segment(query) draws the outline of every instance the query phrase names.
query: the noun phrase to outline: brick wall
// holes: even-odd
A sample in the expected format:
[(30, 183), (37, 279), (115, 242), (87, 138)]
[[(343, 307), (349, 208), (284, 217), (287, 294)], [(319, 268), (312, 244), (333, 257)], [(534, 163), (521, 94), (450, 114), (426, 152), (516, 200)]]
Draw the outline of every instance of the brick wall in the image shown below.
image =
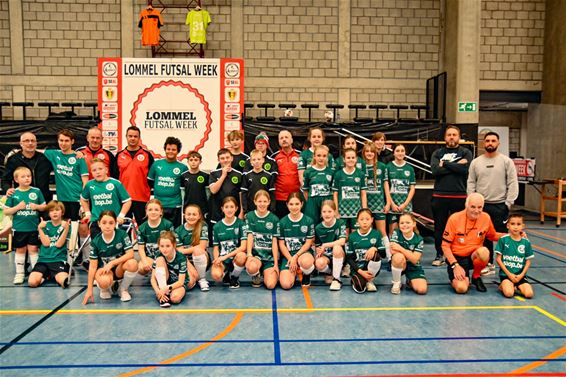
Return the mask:
[(529, 0), (519, 1), (497, 0), (482, 0), (481, 28), (480, 80), (497, 80), (506, 81), (517, 80), (540, 84), (542, 79), (542, 67), (543, 57), (545, 4), (544, 0)]
[(8, 1), (0, 1), (0, 74), (11, 74), (10, 49), (10, 37), (9, 20)]

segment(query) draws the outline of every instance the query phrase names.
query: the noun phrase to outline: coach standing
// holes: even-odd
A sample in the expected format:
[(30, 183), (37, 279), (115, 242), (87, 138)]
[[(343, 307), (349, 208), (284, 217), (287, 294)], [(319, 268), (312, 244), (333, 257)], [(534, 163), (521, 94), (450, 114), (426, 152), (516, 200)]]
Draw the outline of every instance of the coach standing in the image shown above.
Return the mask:
[(276, 215), (281, 219), (289, 213), (286, 204), (289, 194), (293, 192), (300, 192), (300, 187), (298, 169), (299, 152), (293, 148), (293, 141), (292, 134), (286, 130), (281, 130), (278, 136), (280, 150), (271, 156), (277, 163), (278, 174), (276, 178), (275, 185)]
[(122, 183), (131, 197), (132, 203), (128, 216), (133, 215), (138, 225), (141, 225), (145, 216), (145, 207), (150, 198), (150, 188), (147, 179), (150, 168), (154, 161), (154, 159), (150, 152), (144, 149), (140, 145), (141, 130), (135, 126), (131, 126), (126, 130), (127, 147), (118, 153), (116, 157), (119, 174), (119, 179)]
[[(467, 194), (480, 193), (485, 198), (485, 202), (483, 210), (488, 213), (492, 221), (497, 232), (507, 232), (505, 222), (509, 214), (509, 210), (512, 205), (518, 196), (518, 179), (514, 163), (509, 157), (502, 154), (497, 151), (500, 144), (499, 135), (494, 132), (487, 132), (484, 137), (484, 145), (485, 153), (479, 156), (473, 160), (470, 166), (467, 184)], [(492, 242), (487, 242), (486, 245), (490, 252), (489, 265), (482, 271), (482, 275), (495, 274), (495, 267), (493, 263), (493, 246)]]
[(96, 125), (88, 130), (86, 139), (87, 141), (87, 145), (76, 149), (76, 152), (81, 152), (85, 159), (89, 170), (89, 179), (93, 179), (90, 167), (90, 164), (93, 158), (97, 158), (103, 162), (108, 170), (109, 177), (118, 178), (118, 174), (116, 164), (116, 158), (109, 150), (102, 148), (103, 138), (102, 132)]
[(468, 170), (473, 157), (470, 150), (459, 145), (460, 137), (460, 129), (454, 125), (448, 125), (445, 132), (445, 141), (446, 145), (434, 151), (431, 158), (431, 169), (435, 180), (432, 198), (432, 209), (435, 229), (434, 232), (436, 256), (432, 264), (434, 266), (441, 266), (445, 264), (444, 260), (442, 246), (442, 236), (447, 222), (450, 215), (465, 208), (466, 192), (466, 182), (468, 174)]

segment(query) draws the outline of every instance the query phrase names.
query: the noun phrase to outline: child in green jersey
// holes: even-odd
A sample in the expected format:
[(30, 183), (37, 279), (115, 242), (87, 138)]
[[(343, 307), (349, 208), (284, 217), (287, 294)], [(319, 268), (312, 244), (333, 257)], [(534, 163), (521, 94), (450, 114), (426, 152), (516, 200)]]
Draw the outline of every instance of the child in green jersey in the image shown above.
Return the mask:
[(306, 203), (304, 213), (312, 219), (315, 223), (319, 223), (321, 207), (323, 201), (332, 199), (332, 188), (331, 184), (334, 172), (333, 168), (328, 165), (328, 158), (329, 150), (326, 145), (321, 145), (314, 148), (312, 164), (306, 168), (303, 178), (303, 190)]
[(336, 171), (334, 177), (332, 185), (333, 195), (334, 201), (338, 210), (338, 217), (345, 220), (347, 229), (351, 230), (355, 229), (356, 220), (356, 216), (360, 209), (367, 207), (367, 190), (365, 173), (356, 168), (357, 155), (355, 150), (351, 149), (346, 149), (343, 153), (345, 166), (343, 169)]
[(16, 272), (13, 281), (14, 284), (23, 284), (25, 277), (25, 269), (26, 251), (28, 252), (31, 266), (33, 269), (38, 259), (38, 247), (40, 243), (38, 232), (39, 218), (39, 212), (44, 210), (46, 205), (41, 191), (37, 188), (31, 186), (32, 178), (32, 174), (30, 169), (22, 166), (15, 169), (14, 174), (14, 180), (18, 185), (18, 187), (11, 196), (7, 198), (4, 210), (4, 215), (13, 215), (12, 223), (13, 237), (13, 246), (16, 250), (15, 257), (15, 264)]
[(372, 212), (374, 216), (376, 229), (383, 235), (382, 241), (386, 250), (387, 259), (391, 260), (391, 252), (389, 239), (386, 230), (386, 214), (389, 212), (391, 204), (389, 200), (388, 186), (384, 183), (388, 181), (388, 177), (386, 165), (377, 159), (378, 153), (375, 143), (367, 140), (362, 150), (362, 155), (366, 164), (367, 199), (368, 207)]
[(269, 210), (271, 199), (269, 193), (264, 190), (258, 190), (254, 197), (255, 210), (246, 214), (246, 225), (248, 230), (247, 243), (247, 252), (246, 271), (252, 278), (252, 287), (261, 287), (261, 275), (263, 272), (263, 278), (264, 284), (267, 289), (274, 289), (277, 283), (279, 276), (279, 255), (277, 241), (277, 226), (279, 219), (272, 213)]
[(377, 288), (373, 282), (373, 280), (379, 273), (381, 266), (381, 259), (385, 254), (385, 250), (381, 241), (382, 237), (381, 233), (373, 228), (373, 213), (367, 208), (363, 208), (357, 214), (358, 229), (350, 234), (347, 245), (346, 254), (346, 260), (349, 265), (352, 277), (352, 287), (356, 293), (372, 292), (376, 292)]
[(161, 307), (168, 307), (172, 304), (179, 304), (185, 296), (187, 290), (191, 288), (195, 285), (195, 279), (191, 277), (196, 275), (196, 271), (192, 265), (187, 259), (184, 254), (177, 250), (176, 236), (174, 232), (169, 231), (165, 231), (160, 234), (158, 241), (159, 253), (154, 263), (151, 278), (151, 284)]
[(205, 221), (200, 207), (196, 204), (190, 204), (186, 206), (184, 211), (185, 223), (178, 227), (175, 231), (179, 240), (178, 246), (178, 250), (189, 258), (189, 260), (193, 263), (197, 273), (193, 280), (198, 279), (198, 283), (202, 292), (209, 291), (209, 283), (206, 279), (206, 272), (210, 267), (211, 264), (210, 257), (207, 251), (209, 235), (208, 234), (208, 227)]
[(137, 233), (138, 245), (138, 253), (140, 258), (138, 266), (139, 268), (138, 273), (143, 276), (147, 275), (152, 269), (153, 264), (158, 251), (158, 246), (157, 241), (161, 232), (168, 230), (174, 231), (173, 223), (163, 217), (163, 207), (161, 203), (158, 199), (150, 199), (146, 205), (146, 216), (147, 220), (139, 226)]
[(244, 221), (236, 217), (238, 206), (236, 198), (229, 196), (223, 199), (221, 210), (224, 214), (224, 218), (214, 225), (213, 232), (213, 258), (211, 272), (212, 278), (217, 282), (228, 283), (231, 289), (236, 289), (240, 287), (239, 276), (244, 269), (247, 257), (247, 230)]
[(326, 275), (325, 279), (325, 283), (330, 284), (330, 290), (335, 291), (340, 290), (342, 285), (340, 277), (345, 256), (344, 247), (346, 243), (346, 227), (343, 220), (336, 218), (337, 209), (335, 203), (331, 200), (325, 200), (322, 204), (321, 211), (322, 222), (315, 227), (315, 265), (317, 270)]
[(63, 217), (65, 208), (62, 202), (52, 201), (47, 204), (45, 210), (49, 213), (50, 221), (45, 222), (43, 219), (37, 227), (41, 243), (39, 254), (39, 258), (32, 271), (28, 279), (29, 286), (33, 288), (42, 284), (44, 280), (52, 278), (63, 288), (67, 288), (69, 284), (69, 266), (67, 263), (67, 244), (69, 237), (69, 222), (63, 220)]
[[(357, 152), (357, 141), (353, 136), (349, 135), (343, 139), (342, 146), (342, 152), (340, 156), (336, 159), (335, 164), (335, 170), (341, 170), (344, 166), (344, 159), (342, 153), (347, 149), (352, 149)], [(362, 157), (357, 157), (356, 168), (364, 172), (366, 169), (366, 163)]]
[(390, 226), (389, 233), (392, 233), (397, 227), (398, 216), (404, 212), (412, 212), (412, 199), (415, 193), (415, 187), (416, 183), (414, 170), (405, 160), (406, 151), (404, 145), (398, 144), (393, 148), (394, 160), (387, 164), (388, 181), (387, 182), (389, 194), (389, 200), (391, 204), (391, 211), (388, 217)]
[(401, 290), (401, 276), (404, 271), (408, 285), (415, 293), (423, 295), (427, 293), (427, 281), (425, 277), (424, 271), (420, 263), (424, 246), (424, 241), (422, 237), (416, 233), (416, 222), (412, 214), (408, 213), (404, 213), (399, 218), (399, 228), (394, 230), (391, 237), (391, 246), (392, 258), (391, 262), (392, 282), (391, 294), (400, 294)]
[(116, 293), (119, 295), (122, 302), (130, 301), (131, 297), (128, 291), (129, 287), (136, 275), (139, 266), (134, 258), (134, 252), (131, 241), (128, 234), (122, 229), (116, 228), (117, 222), (117, 216), (111, 211), (104, 211), (100, 214), (99, 221), (99, 226), (102, 232), (92, 240), (91, 244), (90, 261), (88, 275), (88, 284), (86, 292), (83, 299), (83, 305), (86, 305), (90, 301), (94, 302), (93, 289), (95, 279), (100, 291), (100, 298), (104, 300), (112, 298), (111, 288), (115, 280), (122, 280)]
[[(298, 170), (300, 186), (303, 187), (304, 183), (303, 179), (305, 171), (308, 166), (312, 164), (313, 157), (315, 148), (323, 144), (325, 140), (325, 135), (323, 130), (319, 127), (314, 127), (309, 129), (307, 139), (310, 145), (308, 149), (302, 151), (299, 158), (298, 165)], [(327, 158), (328, 162), (327, 166), (334, 168), (334, 161), (333, 156), (329, 153)]]
[(277, 234), (279, 245), (279, 249), (283, 257), (280, 264), (280, 286), (284, 289), (290, 289), (293, 287), (298, 270), (302, 270), (302, 286), (306, 287), (310, 286), (311, 274), (315, 269), (312, 249), (314, 238), (314, 223), (311, 218), (301, 212), (303, 204), (303, 198), (300, 192), (295, 192), (290, 194), (287, 200), (287, 206), (290, 213), (279, 222)]
[(527, 272), (531, 264), (531, 260), (534, 256), (530, 241), (524, 237), (524, 228), (525, 226), (523, 216), (518, 214), (511, 214), (507, 221), (507, 226), (509, 234), (501, 237), (495, 247), (496, 261), (500, 268), (499, 276), (501, 282), (499, 288), (503, 295), (508, 298), (512, 298), (517, 290), (526, 298), (529, 299), (534, 297), (534, 291), (532, 287), (526, 279)]

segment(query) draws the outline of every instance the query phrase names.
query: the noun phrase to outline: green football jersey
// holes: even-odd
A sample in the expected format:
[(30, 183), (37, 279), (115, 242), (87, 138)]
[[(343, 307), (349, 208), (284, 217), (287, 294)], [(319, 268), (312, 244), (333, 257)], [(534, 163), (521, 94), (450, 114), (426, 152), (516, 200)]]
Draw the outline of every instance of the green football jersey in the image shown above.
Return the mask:
[(26, 205), (26, 208), (18, 211), (12, 215), (12, 230), (20, 232), (28, 232), (37, 231), (39, 223), (39, 212), (30, 208), (30, 204), (33, 203), (39, 205), (45, 204), (45, 200), (42, 193), (38, 188), (31, 187), (27, 190), (23, 191), (19, 188), (16, 189), (12, 196), (8, 197), (5, 204), (9, 207), (16, 207), (20, 202), (24, 201)]
[[(357, 169), (363, 171), (361, 172), (366, 171), (366, 163), (361, 157), (357, 157), (356, 168)], [(340, 155), (335, 161), (335, 170), (339, 170), (344, 168), (344, 160), (342, 155)]]
[[(174, 259), (170, 261), (163, 255), (159, 252), (156, 256), (156, 258), (163, 257), (166, 263), (166, 267), (168, 271), (167, 285), (176, 283), (181, 275), (185, 275), (184, 285), (186, 285), (189, 283), (190, 279), (187, 266), (187, 257), (176, 249)], [(155, 269), (156, 267), (156, 262), (154, 261), (152, 268)]]
[(83, 188), (81, 176), (89, 176), (88, 168), (84, 158), (78, 160), (75, 153), (65, 154), (60, 150), (50, 149), (45, 149), (44, 154), (53, 166), (55, 179), (57, 200), (68, 202), (78, 202)]
[[(398, 205), (402, 204), (407, 199), (411, 185), (416, 185), (414, 169), (406, 162), (400, 166), (396, 165), (394, 161), (391, 161), (387, 166), (391, 198), (394, 203)], [(412, 212), (412, 203), (409, 203), (405, 210), (405, 211)]]
[[(382, 242), (382, 236), (380, 232), (374, 229), (372, 229), (365, 234), (361, 234), (359, 230), (357, 230), (350, 234), (346, 247), (346, 253), (354, 256), (358, 269), (367, 270), (368, 261), (365, 259), (365, 255), (368, 249), (375, 246), (379, 252), (383, 252), (385, 249)], [(356, 271), (351, 271), (352, 276)]]
[(315, 228), (315, 245), (318, 246), (322, 245), (324, 243), (328, 243), (333, 242), (342, 238), (347, 238), (346, 229), (346, 225), (342, 219), (335, 219), (332, 225), (327, 227), (323, 222), (319, 223)]
[(304, 183), (302, 189), (304, 191), (308, 191), (309, 198), (314, 197), (328, 197), (332, 195), (331, 187), (334, 171), (331, 167), (327, 167), (323, 169), (319, 169), (314, 166), (308, 166), (304, 174)]
[(188, 167), (180, 162), (178, 161), (168, 162), (165, 158), (154, 162), (148, 174), (148, 180), (154, 181), (154, 197), (162, 202), (163, 208), (178, 208), (182, 206), (182, 200), (181, 191), (183, 187), (183, 179), (182, 174), (188, 171)]
[(67, 262), (67, 243), (70, 237), (70, 230), (67, 234), (66, 241), (62, 247), (56, 247), (57, 242), (63, 234), (64, 230), (63, 226), (61, 224), (56, 226), (51, 221), (47, 221), (47, 223), (44, 229), (44, 233), (49, 237), (51, 243), (47, 247), (41, 244), (39, 252), (38, 262), (47, 263), (63, 262)]
[(356, 217), (358, 212), (361, 208), (361, 191), (367, 189), (365, 175), (366, 174), (356, 168), (352, 173), (346, 173), (344, 169), (342, 169), (335, 172), (332, 188), (333, 192), (338, 192), (338, 201), (340, 217), (345, 218), (352, 218)]
[[(405, 237), (399, 229), (395, 229), (391, 236), (390, 242), (398, 244), (405, 249), (409, 250), (414, 253), (418, 253), (422, 254), (424, 249), (424, 241), (422, 237), (417, 233), (413, 233), (413, 237), (409, 239), (405, 238)], [(408, 260), (407, 261), (407, 268), (419, 266), (421, 266), (420, 260), (415, 265)]]
[(384, 182), (388, 180), (388, 172), (385, 164), (378, 162), (376, 170), (374, 165), (367, 165), (366, 170), (367, 196), (368, 208), (374, 213), (382, 213), (384, 209), (386, 201), (384, 189)]
[[(300, 153), (298, 164), (298, 170), (306, 170), (308, 166), (311, 166), (313, 161), (313, 151), (311, 148), (304, 150)], [(334, 158), (329, 152), (327, 160), (328, 162), (327, 166), (334, 169), (335, 165)]]
[(97, 222), (101, 212), (105, 210), (112, 210), (117, 216), (120, 212), (123, 204), (131, 199), (130, 196), (120, 181), (113, 178), (109, 178), (105, 181), (101, 181), (91, 180), (86, 183), (81, 195), (81, 199), (87, 200), (90, 202), (91, 214), (91, 222)]
[[(192, 244), (193, 228), (188, 228), (188, 225), (185, 223), (176, 228), (175, 232), (178, 239), (177, 247), (190, 247)], [(200, 234), (200, 240), (208, 240), (209, 237), (208, 232), (208, 225), (204, 222), (203, 222)]]
[(285, 216), (278, 224), (277, 231), (277, 236), (279, 239), (284, 240), (286, 246), (289, 251), (291, 256), (295, 255), (298, 252), (308, 239), (314, 238), (314, 221), (309, 217), (307, 215), (301, 214), (301, 218), (295, 221), (290, 218), (290, 215)]
[(214, 225), (213, 230), (213, 246), (219, 246), (220, 256), (223, 256), (232, 252), (241, 245), (241, 241), (247, 239), (247, 231), (246, 224), (240, 218), (235, 218), (232, 224), (225, 223), (225, 219), (223, 219)]
[[(505, 235), (500, 238), (495, 247), (494, 252), (501, 255), (503, 263), (510, 272), (515, 275), (521, 274), (528, 259), (534, 258), (534, 255), (530, 241), (524, 237), (519, 241), (513, 240), (510, 235)], [(501, 277), (506, 277), (505, 273), (501, 268), (498, 275)]]
[(91, 249), (89, 257), (92, 260), (97, 260), (102, 264), (98, 267), (101, 267), (109, 262), (122, 256), (132, 249), (132, 244), (129, 235), (122, 229), (119, 228), (115, 230), (114, 235), (111, 240), (106, 240), (101, 232), (91, 242)]
[(147, 257), (154, 259), (158, 251), (158, 246), (157, 242), (162, 232), (167, 231), (174, 231), (173, 224), (168, 220), (164, 218), (161, 218), (160, 223), (155, 227), (151, 227), (147, 221), (143, 223), (138, 229), (137, 236), (139, 246), (140, 245), (144, 245), (144, 250)]
[(257, 214), (257, 211), (253, 211), (246, 214), (246, 222), (248, 233), (253, 234), (253, 251), (255, 255), (257, 255), (262, 262), (268, 261), (273, 262), (273, 237), (277, 237), (277, 225), (279, 220), (275, 214), (268, 212), (265, 216), (261, 217)]

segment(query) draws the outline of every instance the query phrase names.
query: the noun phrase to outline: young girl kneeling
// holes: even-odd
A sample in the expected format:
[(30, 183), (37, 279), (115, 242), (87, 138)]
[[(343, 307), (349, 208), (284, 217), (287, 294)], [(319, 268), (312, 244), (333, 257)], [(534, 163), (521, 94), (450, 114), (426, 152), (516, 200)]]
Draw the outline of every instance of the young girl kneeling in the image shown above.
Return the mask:
[(335, 291), (340, 290), (342, 285), (340, 277), (345, 256), (344, 249), (346, 242), (346, 226), (343, 220), (335, 218), (337, 210), (334, 201), (330, 200), (326, 200), (322, 204), (321, 210), (322, 222), (315, 227), (315, 246), (316, 244), (315, 263), (316, 269), (320, 272), (326, 275), (325, 282), (330, 285), (330, 290)]

